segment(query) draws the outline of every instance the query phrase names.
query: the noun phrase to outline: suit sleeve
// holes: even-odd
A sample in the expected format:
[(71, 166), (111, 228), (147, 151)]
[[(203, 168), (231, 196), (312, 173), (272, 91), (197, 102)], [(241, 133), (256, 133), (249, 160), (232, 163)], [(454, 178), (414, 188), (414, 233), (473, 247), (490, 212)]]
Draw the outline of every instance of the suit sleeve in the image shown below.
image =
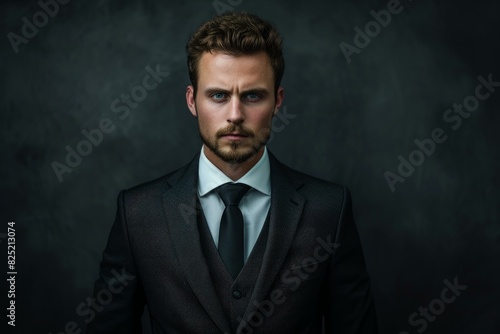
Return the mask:
[(144, 309), (145, 301), (143, 289), (134, 263), (125, 213), (125, 192), (121, 191), (118, 197), (117, 214), (109, 236), (100, 266), (99, 277), (95, 284), (92, 299), (93, 303), (88, 310), (89, 317), (85, 320), (87, 325), (87, 334), (116, 333), (125, 334), (142, 333), (141, 317)]
[(372, 299), (369, 276), (366, 270), (364, 257), (359, 236), (353, 219), (351, 199), (348, 189), (344, 186), (344, 199), (336, 234), (335, 243), (338, 245), (333, 252), (329, 270), (326, 281), (327, 296), (324, 302), (324, 316), (326, 333), (359, 334), (378, 334), (377, 322), (374, 304)]

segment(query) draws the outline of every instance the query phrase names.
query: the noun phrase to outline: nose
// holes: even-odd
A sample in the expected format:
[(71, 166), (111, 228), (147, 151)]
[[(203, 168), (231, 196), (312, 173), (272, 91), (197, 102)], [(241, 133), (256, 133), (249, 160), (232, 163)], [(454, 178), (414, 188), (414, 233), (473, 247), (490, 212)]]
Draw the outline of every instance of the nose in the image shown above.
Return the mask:
[(244, 118), (243, 107), (241, 101), (237, 98), (233, 98), (230, 103), (229, 106), (229, 110), (227, 116), (227, 120), (228, 122), (238, 124), (243, 122)]

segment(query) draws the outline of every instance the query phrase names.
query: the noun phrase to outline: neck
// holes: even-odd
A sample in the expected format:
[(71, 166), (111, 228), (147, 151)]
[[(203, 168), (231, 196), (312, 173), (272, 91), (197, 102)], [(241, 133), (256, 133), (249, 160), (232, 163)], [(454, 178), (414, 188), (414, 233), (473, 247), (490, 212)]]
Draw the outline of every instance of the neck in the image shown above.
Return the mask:
[(262, 156), (264, 152), (264, 146), (254, 155), (247, 160), (241, 163), (230, 163), (226, 162), (221, 159), (216, 155), (205, 145), (203, 145), (204, 154), (210, 162), (211, 162), (227, 176), (232, 180), (235, 181), (242, 177), (244, 175), (259, 161)]

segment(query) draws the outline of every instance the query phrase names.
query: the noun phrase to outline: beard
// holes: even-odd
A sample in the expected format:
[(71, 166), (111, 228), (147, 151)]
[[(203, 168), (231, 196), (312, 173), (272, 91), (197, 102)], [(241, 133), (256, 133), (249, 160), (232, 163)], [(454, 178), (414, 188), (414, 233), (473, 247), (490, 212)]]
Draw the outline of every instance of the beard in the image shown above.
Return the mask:
[[(202, 141), (213, 153), (226, 163), (238, 164), (246, 161), (259, 152), (262, 147), (266, 144), (270, 137), (270, 126), (261, 130), (257, 136), (251, 130), (239, 125), (231, 124), (227, 127), (216, 132), (214, 136), (210, 137), (203, 132), (199, 123), (199, 133)], [(228, 141), (230, 143), (221, 143), (221, 137), (230, 133), (236, 133), (246, 136), (243, 140)]]

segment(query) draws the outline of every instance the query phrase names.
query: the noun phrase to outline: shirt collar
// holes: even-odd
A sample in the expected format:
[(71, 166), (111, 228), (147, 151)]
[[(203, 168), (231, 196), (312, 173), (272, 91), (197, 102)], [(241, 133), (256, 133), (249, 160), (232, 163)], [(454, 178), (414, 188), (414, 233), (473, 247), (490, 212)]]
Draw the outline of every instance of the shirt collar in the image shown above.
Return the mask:
[[(199, 196), (203, 196), (210, 192), (221, 185), (233, 181), (212, 163), (208, 159), (204, 153), (203, 146), (202, 147), (199, 162), (198, 177), (198, 190)], [(271, 192), (270, 173), (270, 164), (266, 145), (264, 147), (264, 153), (257, 163), (244, 175), (239, 179), (233, 182), (243, 183), (269, 196)]]

